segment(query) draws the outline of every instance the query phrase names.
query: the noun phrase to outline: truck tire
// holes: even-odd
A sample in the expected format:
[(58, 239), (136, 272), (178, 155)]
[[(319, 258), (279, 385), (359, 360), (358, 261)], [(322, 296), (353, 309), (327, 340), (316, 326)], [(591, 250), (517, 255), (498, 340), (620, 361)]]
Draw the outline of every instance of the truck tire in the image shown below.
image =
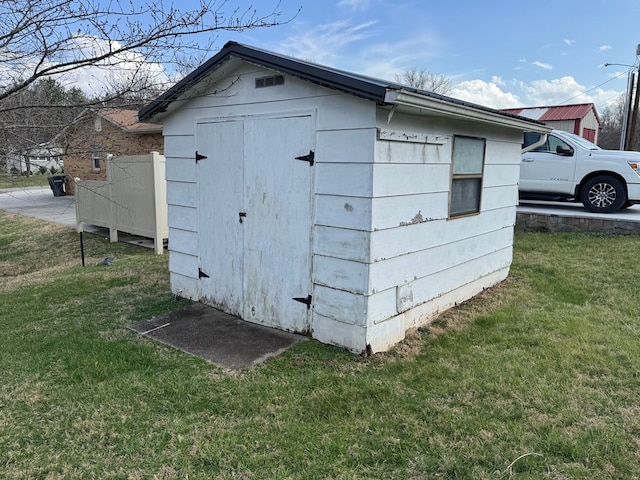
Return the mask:
[(614, 176), (603, 175), (592, 178), (585, 183), (581, 191), (581, 200), (586, 209), (595, 213), (610, 213), (620, 210), (627, 201), (624, 184)]

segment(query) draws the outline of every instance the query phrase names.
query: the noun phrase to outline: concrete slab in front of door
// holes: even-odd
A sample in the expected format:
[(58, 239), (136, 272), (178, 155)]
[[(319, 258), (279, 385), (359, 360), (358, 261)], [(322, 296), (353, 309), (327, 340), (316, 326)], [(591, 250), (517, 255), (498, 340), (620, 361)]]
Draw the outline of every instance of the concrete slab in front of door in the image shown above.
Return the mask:
[(281, 353), (299, 341), (304, 341), (306, 337), (250, 323), (200, 303), (195, 303), (185, 309), (131, 325), (129, 328), (140, 335), (147, 336), (178, 349), (202, 358), (220, 367), (230, 369), (239, 369), (248, 368)]

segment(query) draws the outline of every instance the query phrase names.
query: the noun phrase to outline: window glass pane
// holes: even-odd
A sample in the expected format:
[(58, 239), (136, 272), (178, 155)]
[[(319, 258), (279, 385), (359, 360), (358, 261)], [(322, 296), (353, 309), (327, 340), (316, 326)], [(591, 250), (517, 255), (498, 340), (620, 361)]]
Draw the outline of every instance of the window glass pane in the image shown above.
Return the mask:
[(484, 139), (461, 137), (455, 137), (453, 149), (453, 174), (482, 174), (485, 145)]
[(482, 180), (479, 178), (460, 178), (452, 180), (452, 185), (450, 212), (450, 216), (472, 213), (480, 212), (480, 199)]
[(551, 153), (555, 153), (558, 151), (557, 148), (560, 147), (564, 149), (570, 149), (570, 146), (560, 139), (559, 138), (552, 135), (549, 135), (548, 140), (549, 146), (549, 150), (547, 150)]

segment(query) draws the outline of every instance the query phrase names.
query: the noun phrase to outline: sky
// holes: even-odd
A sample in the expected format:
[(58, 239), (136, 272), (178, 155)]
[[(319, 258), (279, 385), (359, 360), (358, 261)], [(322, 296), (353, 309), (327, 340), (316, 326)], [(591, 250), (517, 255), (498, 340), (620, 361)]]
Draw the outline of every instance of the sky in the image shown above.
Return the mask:
[[(413, 67), (450, 78), (454, 86), (451, 96), (493, 108), (506, 108), (594, 102), (599, 112), (613, 105), (626, 91), (630, 67), (604, 64), (617, 63), (637, 66), (636, 48), (640, 41), (640, 0), (540, 0), (529, 2), (514, 0), (283, 0), (261, 0), (256, 8), (260, 13), (276, 9), (282, 13), (280, 20), (290, 20), (276, 27), (247, 30), (243, 32), (219, 32), (213, 45), (218, 49), (231, 40), (352, 72), (394, 81), (396, 74)], [(190, 0), (181, 0), (187, 9)]]

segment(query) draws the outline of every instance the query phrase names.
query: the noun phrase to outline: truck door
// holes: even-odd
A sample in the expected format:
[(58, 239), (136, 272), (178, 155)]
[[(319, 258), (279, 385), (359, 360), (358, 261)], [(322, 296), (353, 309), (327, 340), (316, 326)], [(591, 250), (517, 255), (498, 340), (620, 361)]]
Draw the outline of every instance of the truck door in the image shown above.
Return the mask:
[(573, 194), (574, 177), (576, 164), (577, 150), (556, 136), (549, 135), (545, 144), (535, 150), (523, 154), (521, 166), (519, 191), (526, 192)]

